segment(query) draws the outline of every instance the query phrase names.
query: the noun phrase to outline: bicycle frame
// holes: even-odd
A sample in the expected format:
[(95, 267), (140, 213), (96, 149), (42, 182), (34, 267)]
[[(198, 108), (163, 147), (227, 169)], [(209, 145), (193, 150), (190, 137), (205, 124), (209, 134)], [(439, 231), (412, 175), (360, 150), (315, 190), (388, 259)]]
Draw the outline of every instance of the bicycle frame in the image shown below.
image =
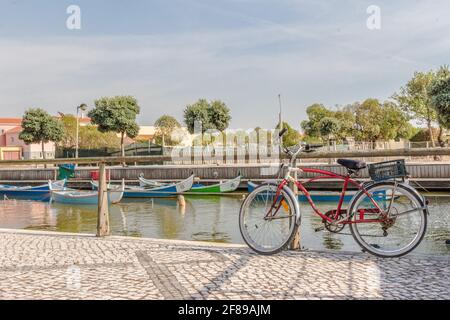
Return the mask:
[[(353, 224), (354, 223), (373, 223), (385, 221), (387, 215), (384, 210), (380, 207), (369, 192), (365, 188), (363, 184), (353, 179), (350, 175), (342, 175), (319, 169), (307, 168), (301, 169), (289, 167), (286, 175), (282, 181), (278, 186), (274, 202), (271, 209), (276, 209), (274, 213), (269, 212), (265, 217), (273, 218), (281, 207), (280, 203), (277, 207), (276, 204), (277, 200), (281, 193), (281, 190), (291, 182), (295, 184), (297, 187), (307, 199), (313, 211), (323, 219), (331, 223)], [(304, 182), (306, 184), (315, 181), (327, 179), (338, 179), (343, 181), (343, 186), (337, 208), (334, 212), (334, 216), (328, 216), (319, 210), (311, 197), (309, 192), (302, 183), (291, 176), (291, 171), (296, 171), (319, 174), (319, 176), (314, 177)], [(356, 220), (350, 221), (350, 213), (345, 210), (342, 210), (345, 196), (349, 186), (350, 185), (356, 186), (359, 191), (365, 193), (371, 201), (375, 208), (362, 209), (358, 211), (360, 217)], [(365, 219), (365, 213), (375, 213), (384, 218), (380, 219)], [(338, 220), (339, 216), (343, 213), (346, 213), (345, 218)]]

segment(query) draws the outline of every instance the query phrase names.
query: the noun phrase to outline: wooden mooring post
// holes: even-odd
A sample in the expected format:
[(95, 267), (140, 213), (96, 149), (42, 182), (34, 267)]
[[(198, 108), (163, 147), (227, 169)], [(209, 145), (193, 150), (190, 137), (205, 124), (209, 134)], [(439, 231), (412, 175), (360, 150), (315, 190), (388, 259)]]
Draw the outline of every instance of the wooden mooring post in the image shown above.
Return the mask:
[[(298, 229), (297, 229), (293, 238), (289, 246), (290, 250), (297, 250), (301, 249), (301, 234), (300, 236), (301, 230), (301, 226), (298, 226)], [(292, 189), (296, 197), (298, 197), (298, 189), (295, 183), (291, 183), (290, 185), (291, 191)], [(296, 170), (293, 175), (294, 179), (297, 180), (298, 178), (298, 174)]]
[(110, 231), (109, 216), (107, 181), (106, 169), (106, 165), (103, 161), (99, 167), (99, 174), (98, 207), (97, 235), (97, 237), (104, 237), (110, 235)]

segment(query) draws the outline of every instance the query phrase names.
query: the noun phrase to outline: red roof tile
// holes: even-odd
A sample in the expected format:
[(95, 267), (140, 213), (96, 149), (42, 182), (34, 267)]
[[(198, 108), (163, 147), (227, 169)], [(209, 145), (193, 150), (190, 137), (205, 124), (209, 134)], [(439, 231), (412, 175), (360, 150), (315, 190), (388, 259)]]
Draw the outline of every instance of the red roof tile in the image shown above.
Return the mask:
[(15, 127), (5, 132), (8, 134), (11, 133), (19, 133), (23, 131), (21, 130), (23, 130), (21, 126), (16, 126), (18, 127)]
[(0, 124), (13, 124), (20, 125), (22, 122), (22, 118), (0, 118)]

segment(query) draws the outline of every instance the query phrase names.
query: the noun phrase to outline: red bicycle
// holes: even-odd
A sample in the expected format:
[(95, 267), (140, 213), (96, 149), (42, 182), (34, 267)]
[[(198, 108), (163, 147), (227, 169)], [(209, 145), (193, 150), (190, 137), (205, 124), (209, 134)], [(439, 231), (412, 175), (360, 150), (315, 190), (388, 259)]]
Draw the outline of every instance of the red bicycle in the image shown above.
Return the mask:
[[(328, 171), (309, 168), (300, 169), (296, 165), (296, 159), (299, 153), (311, 151), (311, 146), (299, 146), (283, 150), (292, 157), (284, 177), (279, 183), (269, 182), (258, 187), (248, 195), (241, 207), (239, 220), (240, 230), (244, 240), (250, 248), (261, 254), (275, 254), (286, 248), (294, 236), (301, 222), (301, 214), (297, 197), (287, 184), (294, 183), (307, 200), (315, 213), (321, 217), (325, 229), (333, 233), (339, 233), (348, 225), (355, 240), (364, 251), (380, 257), (397, 257), (407, 254), (419, 245), (426, 232), (428, 209), (426, 200), (412, 187), (408, 184), (406, 169), (403, 160), (393, 161), (369, 165), (369, 172), (373, 181), (362, 183), (353, 178), (361, 170), (368, 167), (363, 161), (339, 159), (338, 163), (347, 169), (347, 175), (341, 175)], [(301, 172), (319, 174), (305, 183), (325, 179), (338, 179), (343, 181), (342, 193), (336, 209), (324, 213), (319, 210), (303, 183), (292, 177), (292, 172), (303, 173)], [(343, 209), (345, 196), (350, 184), (359, 189), (348, 205), (347, 209)], [(280, 136), (286, 132), (282, 131)]]

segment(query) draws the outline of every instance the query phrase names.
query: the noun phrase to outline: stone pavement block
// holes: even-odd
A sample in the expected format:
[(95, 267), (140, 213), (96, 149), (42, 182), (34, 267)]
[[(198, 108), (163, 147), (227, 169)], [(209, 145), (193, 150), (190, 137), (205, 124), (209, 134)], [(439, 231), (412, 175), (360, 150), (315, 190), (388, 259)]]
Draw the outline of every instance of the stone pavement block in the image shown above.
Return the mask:
[(424, 257), (410, 256), (394, 259), (379, 259), (361, 253), (349, 254), (326, 252), (287, 252), (274, 256), (260, 256), (241, 246), (204, 244), (194, 242), (113, 237), (101, 239), (93, 237), (55, 234), (44, 232), (0, 232), (0, 299), (202, 299), (450, 299), (450, 275), (448, 271), (450, 260), (444, 257)]

